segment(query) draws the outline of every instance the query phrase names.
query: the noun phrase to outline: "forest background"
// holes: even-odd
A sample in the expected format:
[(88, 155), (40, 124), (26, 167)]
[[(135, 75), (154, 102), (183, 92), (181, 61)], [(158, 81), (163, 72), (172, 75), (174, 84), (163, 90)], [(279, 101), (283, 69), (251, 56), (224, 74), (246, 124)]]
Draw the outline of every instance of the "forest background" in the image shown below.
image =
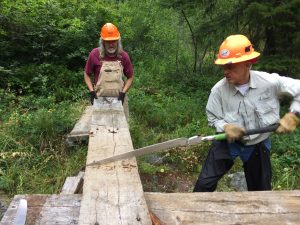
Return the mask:
[[(249, 37), (257, 51), (263, 54), (253, 69), (275, 72), (285, 76), (300, 78), (300, 0), (226, 0), (145, 0), (141, 1), (129, 0), (118, 1), (74, 0), (0, 0), (0, 189), (5, 195), (12, 196), (16, 194), (59, 193), (66, 177), (76, 175), (85, 163), (87, 150), (87, 143), (69, 149), (65, 142), (66, 136), (71, 130), (89, 102), (88, 91), (83, 80), (83, 70), (89, 51), (98, 45), (100, 27), (107, 22), (113, 22), (120, 29), (124, 49), (130, 54), (135, 70), (135, 77), (133, 86), (129, 93), (130, 101), (130, 130), (134, 147), (137, 148), (179, 137), (189, 137), (200, 133), (207, 135), (214, 133), (213, 129), (208, 127), (205, 111), (205, 107), (211, 87), (222, 77), (222, 71), (213, 64), (220, 44), (227, 35), (241, 33)], [(160, 163), (154, 163), (146, 157), (138, 158), (139, 168), (145, 191), (191, 191), (209, 147), (209, 142), (190, 149), (179, 149), (154, 156)], [(300, 189), (300, 128), (290, 135), (272, 135), (273, 148), (271, 157), (273, 169), (273, 190)], [(225, 176), (218, 187), (218, 191), (233, 191), (228, 185), (228, 180)], [(290, 98), (282, 98), (281, 116), (288, 110)], [(242, 171), (241, 163), (237, 162), (231, 172)], [(178, 181), (182, 181), (184, 188), (178, 188)]]

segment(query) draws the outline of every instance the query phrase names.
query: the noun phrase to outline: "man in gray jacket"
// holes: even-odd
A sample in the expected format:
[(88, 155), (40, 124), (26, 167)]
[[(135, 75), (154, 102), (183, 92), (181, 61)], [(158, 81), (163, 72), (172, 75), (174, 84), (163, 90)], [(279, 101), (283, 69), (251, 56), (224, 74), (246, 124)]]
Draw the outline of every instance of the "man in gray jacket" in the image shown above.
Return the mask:
[[(279, 122), (280, 126), (276, 130), (277, 133), (288, 133), (293, 132), (300, 122), (299, 116), (300, 110), (300, 80), (269, 73), (251, 70), (251, 66), (256, 62), (260, 54), (255, 51), (251, 43), (247, 37), (243, 35), (231, 35), (224, 40), (220, 47), (218, 57), (214, 63), (220, 65), (224, 71), (224, 78), (217, 83), (212, 89), (207, 104), (206, 109), (209, 125), (215, 127), (217, 132), (225, 132), (227, 137), (227, 141), (215, 141), (212, 145), (202, 169), (194, 189), (195, 192), (202, 192), (213, 191), (217, 188), (217, 183), (222, 177), (233, 165), (235, 158), (239, 156), (242, 160), (248, 189), (250, 191), (271, 190), (271, 178), (272, 174), (271, 170), (270, 155), (271, 144), (269, 139), (270, 133), (258, 134), (245, 136), (245, 130), (265, 127)], [(290, 112), (286, 113), (281, 120), (279, 116), (280, 107), (279, 102), (279, 95), (286, 92), (294, 97), (290, 108)]]

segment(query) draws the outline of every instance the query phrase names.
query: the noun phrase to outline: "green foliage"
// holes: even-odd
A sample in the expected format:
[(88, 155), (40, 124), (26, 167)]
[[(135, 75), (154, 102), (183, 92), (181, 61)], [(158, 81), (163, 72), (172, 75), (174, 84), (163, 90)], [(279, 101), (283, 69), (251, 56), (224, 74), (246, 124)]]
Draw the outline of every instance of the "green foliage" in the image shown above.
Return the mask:
[[(54, 98), (56, 102), (59, 102), (65, 100), (73, 101), (82, 98), (84, 93), (86, 89), (82, 81), (83, 73), (82, 71), (76, 72), (69, 70), (62, 66), (49, 64), (41, 64), (37, 65), (31, 64), (27, 66), (23, 66), (16, 69), (12, 70), (13, 75), (8, 77), (3, 78), (4, 82), (0, 86), (1, 87), (6, 90), (6, 95), (9, 93), (15, 93), (18, 95), (26, 95), (31, 97), (30, 101), (39, 101), (39, 96), (48, 96), (48, 98)], [(23, 98), (20, 104), (23, 104)], [(25, 100), (29, 98), (25, 98)]]
[(300, 46), (299, 38), (300, 14), (299, 8), (300, 4), (300, 0), (284, 1), (278, 1), (274, 0), (268, 1), (263, 1), (260, 0), (256, 1), (245, 1), (244, 8), (245, 6), (245, 17), (248, 19), (247, 30), (251, 35), (255, 44), (259, 46), (263, 54), (262, 57), (263, 61), (261, 68), (270, 71), (284, 74), (288, 74), (291, 76), (295, 76), (300, 73), (299, 60), (300, 56), (299, 52)]
[[(144, 124), (149, 127), (154, 127), (159, 130), (163, 129), (168, 132), (173, 132), (179, 127), (185, 127), (190, 123), (198, 116), (205, 116), (199, 105), (195, 104), (195, 99), (187, 97), (182, 98), (170, 97), (166, 97), (166, 94), (157, 93), (154, 95), (150, 96), (143, 93), (136, 93), (135, 90), (132, 90), (131, 97), (135, 99), (135, 101), (131, 103), (132, 116), (140, 121), (144, 121)], [(186, 108), (186, 105), (189, 105), (189, 108)]]
[(31, 194), (42, 193), (47, 194), (59, 192), (64, 182), (65, 177), (75, 175), (74, 172), (79, 170), (81, 166), (85, 163), (86, 152), (86, 148), (77, 148), (76, 152), (57, 155), (49, 153), (46, 153), (42, 155), (36, 154), (31, 154), (27, 156), (14, 156), (1, 157), (0, 164), (0, 189), (3, 190), (10, 195), (26, 193)]
[(263, 70), (281, 74), (281, 75), (291, 77), (298, 79), (300, 79), (300, 72), (299, 74), (300, 63), (299, 58), (284, 58), (279, 55), (275, 55), (277, 56), (270, 56), (262, 57), (262, 58), (256, 66), (257, 70)]
[(299, 188), (300, 184), (300, 162), (299, 158), (300, 152), (300, 138), (299, 140), (300, 130), (298, 129), (291, 135), (272, 135), (273, 152), (272, 156), (273, 178), (273, 188), (279, 190), (290, 189), (294, 189), (293, 187)]
[[(0, 23), (2, 32), (0, 37), (3, 54), (1, 58), (1, 64), (7, 66), (20, 65), (23, 63), (47, 63), (52, 62), (67, 66), (74, 69), (82, 68), (84, 60), (90, 48), (96, 44), (97, 31), (103, 22), (110, 19), (110, 11), (101, 4), (90, 0), (83, 3), (64, 1), (47, 0), (31, 1), (19, 0), (16, 2), (2, 1), (1, 8), (1, 18)], [(15, 61), (5, 62), (7, 57), (11, 58)]]
[(40, 0), (35, 1), (19, 0), (14, 2), (8, 1), (1, 1), (0, 6), (0, 44), (2, 53), (0, 57), (0, 88), (9, 89), (20, 94), (25, 94), (32, 93), (42, 95), (55, 95), (58, 101), (69, 99), (74, 100), (79, 95), (74, 94), (82, 89), (82, 73), (85, 61), (88, 55), (89, 51), (97, 45), (100, 26), (105, 22), (115, 18), (114, 11), (108, 8), (102, 3), (90, 0), (80, 3), (73, 1)]
[(156, 166), (151, 164), (144, 161), (142, 161), (138, 164), (139, 166), (139, 170), (141, 173), (145, 173), (148, 174), (153, 175), (157, 173), (167, 173), (170, 169), (166, 166), (164, 165), (160, 166)]
[(77, 152), (71, 152), (66, 148), (64, 135), (70, 131), (84, 108), (84, 104), (78, 103), (73, 105), (67, 102), (55, 103), (53, 98), (40, 98), (32, 100), (32, 95), (26, 97), (22, 97), (23, 102), (31, 102), (28, 104), (14, 106), (15, 110), (11, 110), (10, 114), (5, 114), (1, 117), (0, 130), (0, 144), (1, 148), (0, 157), (0, 189), (5, 191), (9, 194), (24, 193), (54, 193), (59, 191), (66, 175), (76, 172), (85, 162), (84, 156), (86, 153), (86, 148), (77, 148)]

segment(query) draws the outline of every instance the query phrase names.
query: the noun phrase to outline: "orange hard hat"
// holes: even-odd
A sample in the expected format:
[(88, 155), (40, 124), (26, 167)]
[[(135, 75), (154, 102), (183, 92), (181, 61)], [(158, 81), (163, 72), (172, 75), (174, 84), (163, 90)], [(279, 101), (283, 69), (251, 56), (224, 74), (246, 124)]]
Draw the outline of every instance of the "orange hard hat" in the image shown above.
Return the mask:
[(218, 57), (215, 61), (215, 64), (220, 65), (242, 62), (246, 61), (250, 61), (259, 57), (260, 53), (256, 52), (253, 47), (251, 43), (247, 37), (243, 35), (230, 35), (224, 40), (219, 49)]
[(108, 41), (119, 40), (120, 38), (120, 34), (117, 27), (114, 24), (110, 23), (106, 23), (101, 29), (100, 36), (103, 40)]

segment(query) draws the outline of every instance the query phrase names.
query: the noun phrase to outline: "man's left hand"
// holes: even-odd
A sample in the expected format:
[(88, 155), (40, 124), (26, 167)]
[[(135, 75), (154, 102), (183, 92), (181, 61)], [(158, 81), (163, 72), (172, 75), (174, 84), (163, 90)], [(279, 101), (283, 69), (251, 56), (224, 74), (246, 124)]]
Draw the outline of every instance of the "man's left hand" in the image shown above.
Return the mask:
[(97, 95), (95, 91), (90, 91), (90, 99), (92, 106), (94, 102), (94, 99), (98, 99)]
[(122, 105), (123, 105), (126, 93), (124, 92), (119, 92), (118, 100), (121, 101), (122, 101)]
[(228, 124), (224, 125), (224, 130), (226, 134), (226, 137), (229, 143), (232, 143), (236, 141), (237, 140), (241, 139), (245, 134), (245, 129), (241, 127), (234, 124)]
[(293, 132), (300, 123), (300, 120), (294, 113), (290, 112), (283, 115), (285, 116), (281, 118), (279, 122), (280, 126), (277, 128), (276, 133), (289, 133)]

